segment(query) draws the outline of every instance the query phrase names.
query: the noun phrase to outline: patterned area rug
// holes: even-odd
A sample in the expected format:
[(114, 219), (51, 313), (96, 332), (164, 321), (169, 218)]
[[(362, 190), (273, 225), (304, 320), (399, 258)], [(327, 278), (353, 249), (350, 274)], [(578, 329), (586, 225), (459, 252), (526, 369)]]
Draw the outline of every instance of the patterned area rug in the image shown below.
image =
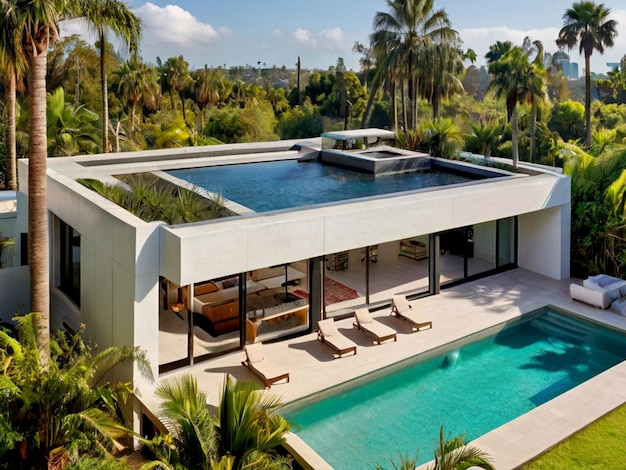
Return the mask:
[[(343, 301), (354, 299), (359, 297), (357, 291), (343, 284), (328, 277), (325, 277), (324, 282), (325, 306)], [(308, 299), (309, 296), (307, 292), (299, 289), (293, 291), (294, 294), (302, 298)]]

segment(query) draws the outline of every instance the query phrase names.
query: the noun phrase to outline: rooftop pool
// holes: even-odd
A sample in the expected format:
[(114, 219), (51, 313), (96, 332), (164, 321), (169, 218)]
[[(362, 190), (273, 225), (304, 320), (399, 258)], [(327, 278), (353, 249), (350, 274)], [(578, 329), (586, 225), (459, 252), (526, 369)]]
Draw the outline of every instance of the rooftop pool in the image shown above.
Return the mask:
[(426, 188), (470, 182), (483, 178), (479, 176), (436, 169), (424, 172), (409, 172), (378, 176), (314, 162), (299, 162), (295, 160), (217, 166), (178, 170), (168, 170), (168, 174), (189, 182), (244, 206), (256, 212), (262, 212), (389, 194)]
[(511, 324), (497, 333), (487, 337), (480, 333), (455, 344), (445, 346), (433, 353), (427, 353), (314, 396), (293, 402), (283, 408), (282, 413), (293, 426), (296, 433), (335, 469), (374, 468), (376, 464), (387, 466), (390, 458), (399, 463), (399, 454), (414, 456), (417, 450), (419, 464), (431, 460), (441, 424), (447, 437), (465, 433), (469, 442), (565, 392), (626, 359), (626, 335), (553, 309), (546, 307)]

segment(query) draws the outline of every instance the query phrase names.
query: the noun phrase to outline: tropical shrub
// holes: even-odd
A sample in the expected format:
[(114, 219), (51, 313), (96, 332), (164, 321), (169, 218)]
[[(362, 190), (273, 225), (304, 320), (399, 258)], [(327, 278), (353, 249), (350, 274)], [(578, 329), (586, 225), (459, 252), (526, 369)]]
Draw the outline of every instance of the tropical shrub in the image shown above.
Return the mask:
[(198, 389), (197, 381), (194, 376), (186, 375), (173, 381), (165, 382), (157, 388), (156, 393), (163, 401), (161, 415), (171, 426), (171, 435), (159, 435), (149, 441), (144, 441), (156, 458), (141, 469), (160, 467), (170, 469), (249, 469), (286, 470), (292, 468), (290, 457), (281, 455), (278, 451), (284, 440), (284, 435), (289, 429), (288, 423), (276, 412), (280, 405), (279, 399), (258, 388), (255, 383), (246, 381), (236, 382), (227, 375), (216, 416), (209, 413), (206, 394)]
[(124, 448), (120, 440), (130, 433), (121, 424), (119, 418), (119, 405), (134, 391), (132, 382), (110, 381), (111, 372), (117, 365), (135, 362), (144, 376), (152, 379), (151, 369), (144, 353), (137, 348), (111, 347), (96, 353), (81, 340), (82, 329), (74, 334), (55, 332), (50, 339), (50, 363), (42, 364), (35, 342), (38, 312), (14, 319), (18, 325), (18, 339), (0, 330), (0, 363), (3, 373), (0, 379), (4, 397), (0, 404), (0, 460), (5, 468), (14, 467), (34, 469), (63, 469), (70, 463), (90, 454), (99, 455), (114, 453)]
[[(472, 468), (480, 468), (486, 470), (495, 470), (492, 459), (489, 454), (473, 446), (468, 446), (464, 434), (460, 436), (445, 438), (443, 425), (440, 428), (439, 440), (434, 450), (434, 460), (433, 465), (428, 467), (428, 470), (452, 470)], [(390, 461), (394, 470), (412, 470), (416, 468), (418, 460), (417, 454), (412, 458), (407, 455), (400, 454), (400, 463)], [(376, 470), (382, 470), (385, 468), (377, 464)]]
[(588, 274), (605, 273), (622, 278), (626, 264), (626, 214), (624, 210), (626, 175), (626, 149), (623, 145), (617, 146), (606, 146), (600, 155), (595, 157), (572, 144), (562, 144), (560, 153), (564, 163), (564, 172), (572, 178), (572, 217), (571, 240), (571, 271), (573, 276), (585, 278)]
[(549, 129), (558, 133), (564, 141), (575, 141), (584, 138), (585, 127), (584, 124), (584, 105), (576, 101), (567, 100), (553, 105), (551, 116), (548, 122)]
[(460, 149), (462, 148), (464, 141), (464, 137), (462, 132), (458, 126), (449, 118), (441, 118), (421, 123), (418, 127), (418, 133), (421, 134), (421, 142), (419, 146), (428, 151), (432, 156), (448, 158), (456, 158)]
[(491, 156), (492, 152), (497, 148), (497, 144), (500, 142), (502, 131), (502, 126), (496, 122), (491, 122), (484, 124), (480, 122), (472, 122), (469, 124), (472, 131), (465, 139), (465, 150), (487, 157)]
[(301, 106), (297, 106), (283, 113), (277, 123), (277, 131), (281, 139), (309, 138), (314, 137), (319, 137), (323, 131), (323, 120), (319, 110), (308, 101)]
[(213, 108), (208, 111), (208, 118), (202, 134), (215, 138), (226, 143), (234, 143), (278, 140), (278, 136), (274, 132), (276, 120), (272, 106), (269, 102), (256, 103), (255, 101), (249, 101), (242, 107), (235, 105), (219, 108)]
[[(98, 115), (82, 106), (66, 102), (63, 88), (58, 88), (52, 93), (47, 95), (46, 102), (47, 144), (47, 151), (49, 156), (67, 156), (96, 153), (100, 151), (99, 141), (101, 140), (102, 128), (101, 120)], [(27, 131), (30, 113), (29, 103), (27, 99), (17, 119), (17, 137), (18, 153), (27, 154), (29, 136)]]

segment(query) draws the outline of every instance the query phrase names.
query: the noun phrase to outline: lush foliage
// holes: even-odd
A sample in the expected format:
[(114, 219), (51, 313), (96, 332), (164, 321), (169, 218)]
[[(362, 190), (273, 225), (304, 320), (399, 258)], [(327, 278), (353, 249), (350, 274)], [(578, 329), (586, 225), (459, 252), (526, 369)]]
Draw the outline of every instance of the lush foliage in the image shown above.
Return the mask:
[(235, 382), (229, 375), (226, 379), (217, 412), (214, 416), (208, 411), (206, 394), (200, 391), (194, 377), (187, 375), (178, 379), (161, 384), (155, 393), (163, 400), (162, 415), (171, 425), (171, 434), (158, 436), (146, 443), (155, 455), (155, 460), (147, 464), (143, 468), (194, 469), (245, 469), (249, 468), (273, 470), (291, 469), (291, 459), (280, 455), (278, 449), (284, 441), (283, 434), (289, 430), (289, 424), (276, 412), (280, 405), (277, 398), (260, 389), (252, 382)]
[(0, 406), (0, 458), (4, 468), (47, 468), (62, 469), (70, 462), (88, 454), (102, 455), (122, 450), (121, 438), (128, 434), (118, 419), (118, 405), (133, 393), (132, 383), (111, 381), (112, 373), (117, 365), (136, 363), (143, 374), (151, 378), (151, 370), (143, 353), (136, 348), (112, 347), (95, 352), (82, 341), (81, 332), (72, 333), (58, 332), (51, 340), (51, 356), (49, 364), (42, 364), (35, 344), (37, 312), (17, 318), (19, 337), (15, 338), (4, 331), (0, 331), (0, 358), (3, 374), (0, 378), (3, 394)]
[[(439, 440), (434, 450), (434, 457), (432, 466), (429, 466), (429, 470), (452, 470), (472, 468), (481, 468), (485, 470), (494, 470), (492, 459), (487, 453), (473, 446), (468, 446), (464, 435), (445, 438), (443, 426), (440, 429)], [(406, 455), (399, 455), (399, 463), (391, 459), (390, 462), (394, 470), (414, 470), (417, 466), (418, 459), (417, 455), (413, 458)], [(384, 467), (377, 465), (377, 470), (382, 470)]]
[(560, 154), (565, 162), (565, 172), (572, 177), (572, 250), (571, 262), (573, 275), (582, 277), (588, 274), (607, 273), (619, 277), (623, 277), (626, 264), (626, 241), (625, 220), (626, 147), (599, 141), (597, 156), (592, 155), (594, 148), (588, 153), (573, 144), (564, 144)]
[(197, 192), (174, 185), (149, 174), (119, 176), (122, 184), (118, 185), (105, 184), (96, 180), (80, 180), (81, 183), (128, 210), (145, 221), (163, 221), (171, 225), (213, 219), (227, 216), (231, 213), (226, 209), (223, 199), (220, 195), (211, 195), (206, 198), (201, 196)]

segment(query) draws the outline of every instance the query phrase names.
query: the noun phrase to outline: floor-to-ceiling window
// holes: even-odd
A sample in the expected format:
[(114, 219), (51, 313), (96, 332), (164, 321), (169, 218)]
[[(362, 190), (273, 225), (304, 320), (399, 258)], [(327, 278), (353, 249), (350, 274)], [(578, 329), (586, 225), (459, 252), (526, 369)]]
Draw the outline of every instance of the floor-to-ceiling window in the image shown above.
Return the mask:
[(162, 278), (159, 324), (160, 334), (160, 370), (165, 371), (180, 367), (240, 348), (244, 344), (271, 340), (305, 331), (309, 329), (309, 293), (307, 272), (307, 260), (269, 267), (199, 282), (189, 286), (177, 286)]
[(416, 236), (410, 238), (372, 245), (325, 256), (324, 295), (324, 309), (326, 316), (338, 316), (350, 313), (357, 307), (364, 306), (374, 307), (389, 301), (394, 294), (401, 293), (411, 295), (428, 292), (429, 288), (429, 241), (428, 236)]
[(61, 221), (60, 226), (60, 289), (80, 307), (80, 234), (65, 222)]
[(449, 230), (438, 234), (440, 241), (440, 255), (439, 259), (440, 285), (452, 285), (458, 282), (504, 269), (516, 266), (517, 261), (516, 244), (516, 218), (512, 217)]

